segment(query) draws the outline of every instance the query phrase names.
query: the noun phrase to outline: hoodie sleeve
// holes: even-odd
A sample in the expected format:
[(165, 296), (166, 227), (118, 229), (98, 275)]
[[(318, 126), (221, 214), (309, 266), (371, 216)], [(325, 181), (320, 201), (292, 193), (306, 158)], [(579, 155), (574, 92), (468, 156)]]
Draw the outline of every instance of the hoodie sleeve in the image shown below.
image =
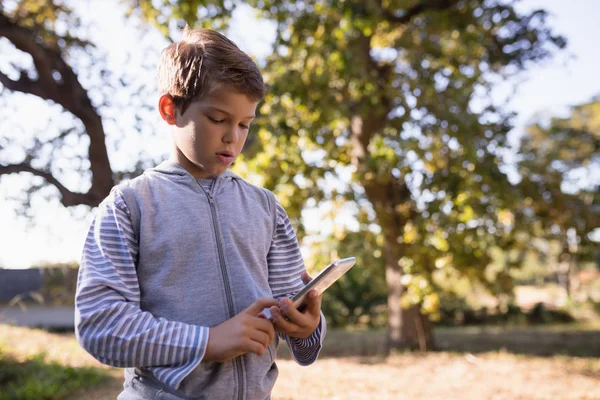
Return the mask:
[(132, 227), (130, 213), (121, 195), (116, 189), (99, 207), (96, 217), (92, 223), (84, 245), (75, 298), (75, 324), (77, 339), (84, 349), (101, 362), (115, 367), (148, 367), (156, 377), (171, 387), (177, 388), (181, 382), (202, 360), (208, 340), (209, 328), (158, 318), (140, 309), (140, 290), (136, 269), (138, 246)]
[[(269, 271), (269, 283), (275, 298), (291, 297), (305, 286), (300, 276), (305, 268), (296, 235), (287, 214), (281, 205), (277, 202), (277, 226), (267, 259)], [(321, 312), (321, 319), (319, 325), (312, 335), (304, 339), (293, 338), (280, 334), (279, 336), (286, 341), (296, 362), (301, 365), (310, 365), (316, 360), (322, 348), (322, 344), (326, 333), (326, 324), (324, 316)]]

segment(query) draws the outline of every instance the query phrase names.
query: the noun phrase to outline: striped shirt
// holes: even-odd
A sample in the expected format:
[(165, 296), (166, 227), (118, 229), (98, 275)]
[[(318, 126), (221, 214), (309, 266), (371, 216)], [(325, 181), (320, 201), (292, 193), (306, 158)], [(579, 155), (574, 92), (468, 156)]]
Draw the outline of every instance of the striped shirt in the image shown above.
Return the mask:
[[(138, 245), (131, 221), (131, 214), (120, 192), (115, 191), (101, 204), (88, 232), (83, 252), (76, 297), (76, 320), (78, 339), (85, 349), (102, 363), (123, 368), (133, 367), (146, 368), (164, 383), (177, 389), (182, 381), (201, 363), (208, 342), (209, 328), (155, 317), (151, 314), (140, 309), (140, 288), (136, 272), (136, 261), (138, 254)], [(268, 254), (269, 282), (273, 295), (277, 299), (292, 295), (300, 289), (296, 283), (298, 275), (305, 269), (294, 230), (283, 207), (277, 203), (277, 229)], [(287, 343), (295, 360), (301, 365), (312, 364), (318, 355), (326, 329), (322, 314), (321, 322), (313, 334), (305, 340), (278, 334)]]

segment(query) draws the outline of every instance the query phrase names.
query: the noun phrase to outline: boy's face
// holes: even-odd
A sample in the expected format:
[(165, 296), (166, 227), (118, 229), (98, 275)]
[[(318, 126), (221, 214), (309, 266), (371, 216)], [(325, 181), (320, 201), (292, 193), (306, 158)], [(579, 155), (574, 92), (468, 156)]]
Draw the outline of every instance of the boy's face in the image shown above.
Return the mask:
[(171, 159), (181, 165), (196, 178), (208, 178), (215, 177), (227, 170), (242, 150), (248, 134), (249, 126), (255, 116), (255, 112), (258, 102), (253, 101), (243, 94), (228, 87), (219, 87), (208, 96), (200, 100), (192, 102), (183, 114), (164, 119), (173, 126), (173, 147)]

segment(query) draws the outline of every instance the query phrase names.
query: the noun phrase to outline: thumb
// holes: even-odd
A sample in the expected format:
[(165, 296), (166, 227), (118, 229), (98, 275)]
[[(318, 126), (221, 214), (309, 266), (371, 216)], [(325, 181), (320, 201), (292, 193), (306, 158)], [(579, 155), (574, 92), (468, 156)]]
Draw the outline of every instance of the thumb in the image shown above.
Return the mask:
[(244, 312), (251, 315), (256, 316), (266, 308), (273, 306), (278, 306), (278, 301), (273, 298), (259, 298), (247, 308)]
[(302, 281), (306, 284), (310, 282), (312, 279), (309, 274), (305, 271), (303, 273), (302, 271), (301, 277)]

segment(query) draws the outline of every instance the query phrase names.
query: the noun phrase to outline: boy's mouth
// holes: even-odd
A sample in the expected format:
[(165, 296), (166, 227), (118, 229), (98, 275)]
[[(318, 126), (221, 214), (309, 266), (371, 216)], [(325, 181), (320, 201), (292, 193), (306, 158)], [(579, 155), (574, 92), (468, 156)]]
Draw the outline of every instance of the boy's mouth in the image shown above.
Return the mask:
[(234, 158), (232, 153), (230, 152), (220, 152), (216, 153), (217, 156), (220, 161), (226, 164), (228, 164), (232, 163)]

